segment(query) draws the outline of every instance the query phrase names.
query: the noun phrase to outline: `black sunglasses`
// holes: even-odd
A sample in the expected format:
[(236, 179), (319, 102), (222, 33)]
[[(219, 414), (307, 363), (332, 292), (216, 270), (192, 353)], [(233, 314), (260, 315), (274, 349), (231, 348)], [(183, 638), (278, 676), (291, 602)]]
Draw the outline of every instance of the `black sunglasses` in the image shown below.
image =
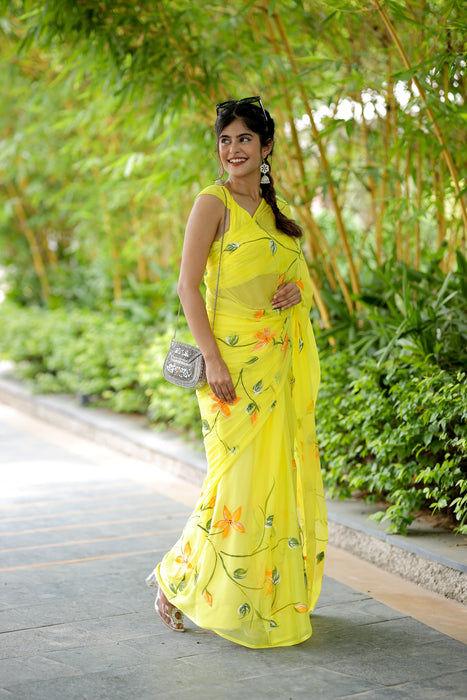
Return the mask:
[(267, 122), (267, 116), (260, 96), (254, 96), (236, 100), (231, 100), (219, 103), (216, 106), (216, 113), (218, 116), (220, 112), (229, 107), (238, 105), (243, 104), (253, 104), (257, 103), (261, 108), (266, 124)]

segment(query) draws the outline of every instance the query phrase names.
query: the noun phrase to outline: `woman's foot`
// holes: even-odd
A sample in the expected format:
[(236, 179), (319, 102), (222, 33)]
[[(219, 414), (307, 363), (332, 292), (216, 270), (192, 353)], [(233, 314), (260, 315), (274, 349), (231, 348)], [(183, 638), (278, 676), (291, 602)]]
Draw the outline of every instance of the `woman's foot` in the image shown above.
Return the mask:
[(155, 602), (155, 611), (166, 626), (173, 631), (178, 632), (184, 632), (183, 613), (170, 603), (159, 586)]

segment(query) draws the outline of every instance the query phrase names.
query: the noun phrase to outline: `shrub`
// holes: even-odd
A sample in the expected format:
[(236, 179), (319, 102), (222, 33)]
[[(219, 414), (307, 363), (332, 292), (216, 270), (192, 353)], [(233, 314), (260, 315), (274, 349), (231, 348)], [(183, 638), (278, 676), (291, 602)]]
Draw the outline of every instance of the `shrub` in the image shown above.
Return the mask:
[(416, 512), (427, 506), (434, 510), (450, 511), (457, 522), (457, 530), (467, 533), (467, 474), (467, 380), (465, 372), (458, 370), (453, 375), (424, 359), (412, 358), (412, 362), (398, 358), (379, 365), (374, 358), (359, 359), (350, 351), (342, 351), (323, 359), (323, 382), (319, 397), (318, 414), (319, 443), (323, 459), (325, 483), (333, 495), (348, 497), (355, 491), (360, 491), (368, 500), (385, 499), (391, 505), (375, 519), (391, 520), (390, 530), (405, 533)]

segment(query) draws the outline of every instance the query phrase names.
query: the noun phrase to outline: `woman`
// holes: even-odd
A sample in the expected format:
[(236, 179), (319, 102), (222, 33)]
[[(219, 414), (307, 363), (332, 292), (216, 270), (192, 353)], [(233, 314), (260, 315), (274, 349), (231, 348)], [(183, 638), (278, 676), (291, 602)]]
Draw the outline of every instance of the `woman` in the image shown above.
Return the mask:
[[(206, 362), (207, 383), (198, 393), (208, 465), (208, 472), (199, 501), (179, 540), (151, 575), (160, 584), (155, 608), (164, 623), (175, 631), (183, 631), (183, 613), (200, 626), (235, 642), (253, 648), (293, 645), (311, 636), (310, 613), (320, 592), (327, 535), (326, 515), (314, 421), (314, 408), (319, 382), (319, 363), (309, 316), (312, 295), (307, 267), (299, 243), (301, 228), (289, 218), (287, 204), (276, 197), (269, 162), (274, 143), (274, 122), (257, 97), (217, 105), (216, 137), (221, 168), (229, 175), (224, 185), (207, 186), (197, 198), (187, 223), (178, 290), (187, 321)], [(214, 333), (211, 328), (221, 245), (222, 253)], [(206, 307), (200, 291), (205, 268)], [(222, 241), (225, 214), (225, 235)]]

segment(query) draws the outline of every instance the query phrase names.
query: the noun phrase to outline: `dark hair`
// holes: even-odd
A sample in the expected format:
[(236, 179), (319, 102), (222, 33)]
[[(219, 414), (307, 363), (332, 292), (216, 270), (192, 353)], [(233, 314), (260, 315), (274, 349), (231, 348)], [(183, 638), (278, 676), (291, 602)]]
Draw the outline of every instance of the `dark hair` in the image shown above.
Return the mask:
[[(262, 108), (253, 103), (238, 103), (234, 102), (218, 113), (215, 125), (216, 136), (218, 140), (223, 130), (236, 119), (241, 119), (252, 132), (257, 133), (260, 139), (261, 146), (267, 145), (270, 141), (274, 142), (275, 123), (267, 110), (263, 113)], [(273, 212), (277, 229), (289, 236), (298, 238), (303, 235), (301, 227), (294, 221), (285, 216), (278, 207), (273, 178), (270, 170), (268, 174), (270, 182), (266, 184), (261, 184), (262, 196), (270, 206)]]

